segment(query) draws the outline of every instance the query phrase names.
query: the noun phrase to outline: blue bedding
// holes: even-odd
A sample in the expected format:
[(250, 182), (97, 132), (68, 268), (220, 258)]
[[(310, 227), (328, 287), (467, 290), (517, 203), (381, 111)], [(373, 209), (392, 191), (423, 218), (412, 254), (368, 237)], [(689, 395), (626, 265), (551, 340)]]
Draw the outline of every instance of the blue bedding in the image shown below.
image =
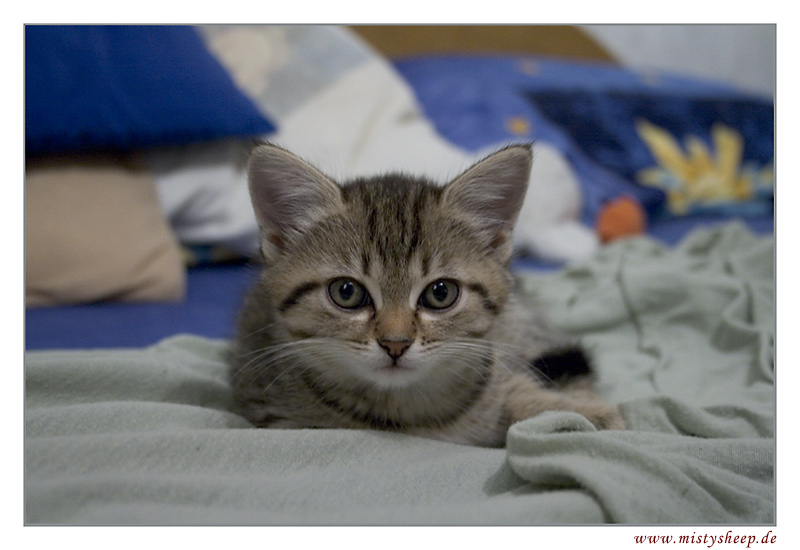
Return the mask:
[(26, 350), (140, 347), (150, 345), (174, 334), (189, 333), (215, 338), (231, 337), (235, 326), (235, 315), (245, 292), (259, 272), (257, 266), (246, 262), (193, 267), (188, 270), (186, 299), (179, 303), (102, 303), (27, 309), (26, 314)]
[[(735, 88), (714, 82), (655, 73), (644, 73), (613, 66), (516, 57), (449, 56), (409, 59), (398, 63), (397, 68), (414, 89), (426, 113), (443, 137), (467, 149), (476, 150), (507, 140), (545, 142), (563, 152), (580, 179), (585, 202), (583, 221), (591, 226), (604, 203), (621, 195), (633, 196), (646, 208), (650, 221), (658, 222), (687, 214), (771, 219), (773, 212), (772, 164), (774, 155), (774, 110), (772, 101), (742, 93)], [(685, 211), (676, 212), (667, 195), (682, 188), (697, 195)], [(726, 185), (746, 178), (752, 193), (750, 200), (740, 201)], [(721, 180), (711, 193), (704, 189), (708, 184), (706, 176), (716, 176), (715, 170), (730, 170), (735, 177)], [(682, 181), (676, 167), (692, 172), (690, 181)], [(662, 176), (656, 182), (644, 172)], [(700, 219), (688, 222), (693, 225), (704, 222)], [(683, 158), (663, 158), (678, 154)]]
[(194, 28), (187, 26), (147, 26), (133, 25), (90, 26), (28, 25), (25, 30), (25, 105), (27, 153), (59, 152), (113, 147), (119, 149), (201, 141), (229, 136), (256, 135), (273, 131), (274, 127), (245, 96), (238, 92), (226, 71), (208, 50)]

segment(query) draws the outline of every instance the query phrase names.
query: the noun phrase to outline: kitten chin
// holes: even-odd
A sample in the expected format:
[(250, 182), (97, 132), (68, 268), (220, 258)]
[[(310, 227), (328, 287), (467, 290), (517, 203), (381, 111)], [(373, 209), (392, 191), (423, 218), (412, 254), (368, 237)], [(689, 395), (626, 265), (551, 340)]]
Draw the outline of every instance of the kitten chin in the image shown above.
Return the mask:
[(549, 410), (572, 410), (584, 415), (599, 428), (621, 428), (625, 425), (617, 409), (605, 403), (584, 384), (565, 384), (563, 374), (585, 378), (590, 371), (586, 354), (567, 337), (556, 333), (514, 301), (508, 266), (511, 255), (511, 233), (524, 197), (531, 165), (531, 147), (511, 146), (485, 158), (444, 186), (396, 173), (338, 184), (290, 152), (265, 143), (254, 150), (248, 168), (251, 197), (261, 230), (264, 265), (262, 276), (245, 299), (232, 348), (231, 384), (246, 416), (257, 426), (288, 428), (364, 428), (397, 431), (461, 443), (492, 446), (502, 445), (509, 424)]
[(433, 366), (433, 362), (413, 344), (401, 357), (392, 358), (380, 345), (376, 343), (359, 346), (345, 346), (335, 354), (335, 360), (329, 361), (322, 375), (329, 383), (336, 383), (344, 386), (367, 385), (379, 390), (388, 390), (406, 388), (421, 383), (431, 375), (429, 371)]

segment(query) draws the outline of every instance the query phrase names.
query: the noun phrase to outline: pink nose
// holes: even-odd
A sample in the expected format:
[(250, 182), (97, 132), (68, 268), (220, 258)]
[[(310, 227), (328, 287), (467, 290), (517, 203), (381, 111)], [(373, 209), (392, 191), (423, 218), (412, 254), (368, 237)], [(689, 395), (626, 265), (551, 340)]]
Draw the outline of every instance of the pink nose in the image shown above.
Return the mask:
[(396, 360), (405, 353), (406, 350), (411, 346), (412, 342), (411, 340), (389, 340), (379, 339), (378, 343), (387, 353), (392, 359)]

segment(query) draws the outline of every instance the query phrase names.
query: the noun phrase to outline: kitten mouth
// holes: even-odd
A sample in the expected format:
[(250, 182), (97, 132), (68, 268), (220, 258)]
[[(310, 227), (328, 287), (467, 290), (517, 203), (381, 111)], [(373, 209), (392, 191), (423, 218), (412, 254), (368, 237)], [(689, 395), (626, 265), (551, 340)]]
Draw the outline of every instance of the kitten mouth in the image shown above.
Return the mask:
[(393, 360), (392, 362), (378, 366), (376, 371), (379, 375), (390, 379), (394, 379), (399, 377), (408, 376), (417, 371), (418, 370), (398, 360)]
[(415, 369), (405, 365), (399, 364), (398, 360), (393, 360), (390, 364), (379, 367), (379, 370), (383, 372), (402, 372), (406, 371), (409, 372)]

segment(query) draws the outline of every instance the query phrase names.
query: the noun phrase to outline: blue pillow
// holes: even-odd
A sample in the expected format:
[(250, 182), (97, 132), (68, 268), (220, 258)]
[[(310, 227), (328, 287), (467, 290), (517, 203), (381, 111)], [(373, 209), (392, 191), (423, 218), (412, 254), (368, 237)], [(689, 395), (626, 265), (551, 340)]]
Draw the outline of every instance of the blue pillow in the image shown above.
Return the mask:
[(227, 72), (207, 49), (194, 28), (189, 26), (25, 26), (25, 103), (26, 149), (27, 154), (96, 149), (122, 150), (168, 144), (180, 144), (236, 136), (252, 136), (270, 133), (275, 129), (250, 100), (237, 89)]

